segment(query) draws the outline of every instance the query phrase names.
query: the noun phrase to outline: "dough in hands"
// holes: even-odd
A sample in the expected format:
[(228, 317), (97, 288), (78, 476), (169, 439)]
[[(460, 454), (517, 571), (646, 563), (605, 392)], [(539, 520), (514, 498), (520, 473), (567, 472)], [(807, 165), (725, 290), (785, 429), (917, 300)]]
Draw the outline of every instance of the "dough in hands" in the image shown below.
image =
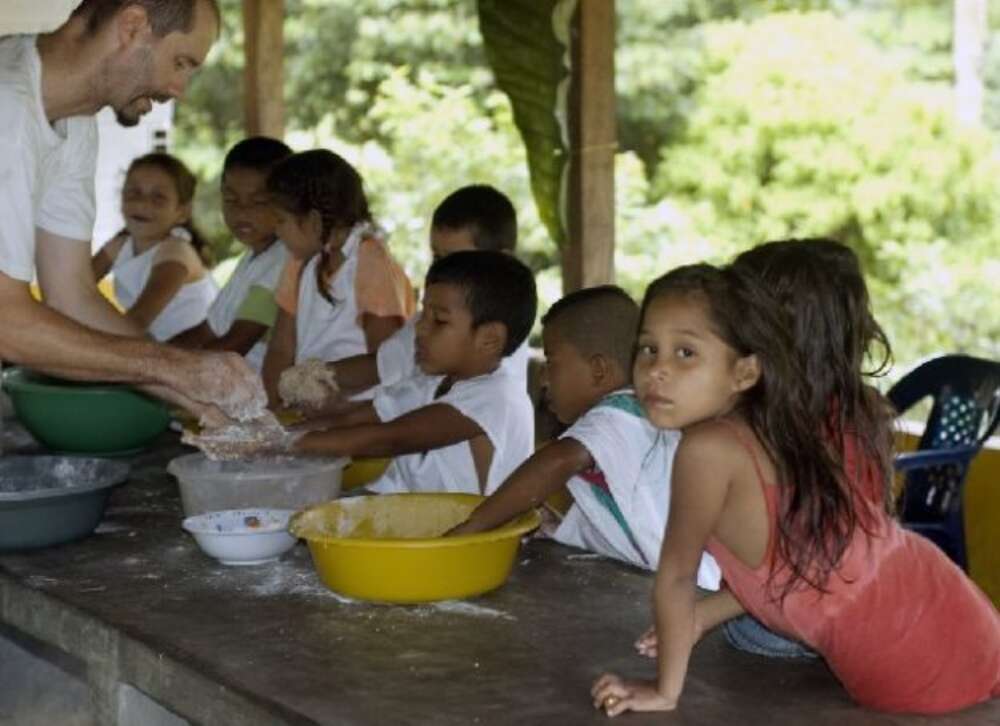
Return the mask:
[(322, 407), (331, 394), (336, 394), (339, 390), (334, 371), (319, 359), (311, 358), (284, 371), (279, 380), (279, 395), (285, 407), (315, 409)]

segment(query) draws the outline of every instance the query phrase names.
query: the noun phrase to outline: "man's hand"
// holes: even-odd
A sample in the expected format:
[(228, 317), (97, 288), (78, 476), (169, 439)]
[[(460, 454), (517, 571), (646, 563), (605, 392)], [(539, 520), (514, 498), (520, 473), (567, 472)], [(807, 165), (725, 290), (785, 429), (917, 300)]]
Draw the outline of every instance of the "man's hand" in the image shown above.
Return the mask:
[(289, 454), (293, 445), (304, 434), (289, 431), (282, 426), (273, 415), (267, 413), (261, 418), (251, 422), (230, 424), (220, 428), (208, 429), (196, 434), (185, 431), (182, 437), (182, 442), (200, 448), (210, 459), (217, 460), (242, 459)]
[(250, 368), (242, 357), (233, 353), (189, 352), (186, 363), (176, 368), (171, 388), (199, 404), (217, 406), (225, 415), (234, 420), (245, 422), (261, 418), (265, 414), (267, 400), (260, 377)]

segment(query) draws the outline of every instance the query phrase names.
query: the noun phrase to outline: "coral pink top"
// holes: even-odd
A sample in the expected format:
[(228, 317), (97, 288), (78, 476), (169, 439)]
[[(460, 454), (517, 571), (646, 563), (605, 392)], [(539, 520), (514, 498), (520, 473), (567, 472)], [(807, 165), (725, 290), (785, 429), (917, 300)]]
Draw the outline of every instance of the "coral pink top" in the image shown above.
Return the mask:
[[(764, 561), (756, 570), (747, 566), (713, 537), (705, 548), (718, 561), (725, 582), (745, 609), (771, 629), (805, 642), (820, 653), (854, 700), (866, 707), (887, 711), (933, 714), (957, 710), (1000, 695), (1000, 614), (977, 586), (928, 539), (902, 528), (872, 498), (875, 468), (868, 466), (853, 484), (857, 506), (863, 507), (873, 525), (871, 536), (857, 526), (840, 565), (827, 581), (827, 593), (798, 586), (780, 602), (780, 591), (767, 585), (774, 557), (778, 506), (778, 486), (764, 482), (754, 451), (736, 430), (741, 444), (750, 452), (767, 504), (771, 532)], [(855, 448), (853, 440), (845, 448), (845, 471), (854, 471)]]

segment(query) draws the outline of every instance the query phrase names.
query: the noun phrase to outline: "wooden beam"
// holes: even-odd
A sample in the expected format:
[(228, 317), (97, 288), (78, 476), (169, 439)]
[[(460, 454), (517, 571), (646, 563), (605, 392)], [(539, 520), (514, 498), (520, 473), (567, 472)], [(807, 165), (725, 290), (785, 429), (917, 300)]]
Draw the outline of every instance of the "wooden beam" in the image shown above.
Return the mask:
[(614, 281), (615, 216), (614, 203), (614, 161), (617, 148), (614, 55), (615, 23), (614, 0), (579, 0), (571, 34), (572, 75), (569, 99), (570, 165), (567, 201), (567, 243), (562, 251), (563, 288), (565, 292)]
[(281, 139), (284, 135), (284, 120), (285, 116), (283, 70), (284, 39), (283, 28), (285, 13), (284, 0), (242, 0), (245, 47), (244, 95), (245, 128), (247, 135), (266, 135)]

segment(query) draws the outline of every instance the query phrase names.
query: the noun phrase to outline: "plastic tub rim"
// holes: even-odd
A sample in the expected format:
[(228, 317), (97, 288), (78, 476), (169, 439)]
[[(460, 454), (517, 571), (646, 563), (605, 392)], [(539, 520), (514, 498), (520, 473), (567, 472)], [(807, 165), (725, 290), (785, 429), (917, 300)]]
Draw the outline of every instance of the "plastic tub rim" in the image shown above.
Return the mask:
[(185, 517), (181, 524), (182, 528), (192, 535), (199, 534), (221, 537), (232, 537), (257, 536), (265, 534), (286, 533), (294, 535), (290, 532), (289, 523), (285, 523), (285, 527), (277, 526), (270, 528), (260, 528), (243, 531), (220, 531), (212, 529), (202, 529), (191, 527), (192, 520), (198, 519), (210, 514), (217, 514), (229, 512), (260, 512), (277, 513), (282, 516), (287, 513), (289, 521), (297, 510), (281, 508), (248, 507), (223, 510), (215, 510)]
[(22, 492), (0, 492), (0, 504), (28, 501), (42, 501), (92, 492), (113, 487), (123, 483), (127, 480), (131, 469), (130, 465), (125, 462), (109, 460), (101, 457), (71, 456), (44, 456), (13, 455), (4, 456), (2, 460), (59, 459), (97, 460), (112, 470), (108, 475), (106, 480), (91, 484), (78, 486), (53, 487)]
[[(386, 538), (342, 537), (320, 534), (308, 534), (301, 531), (303, 527), (301, 520), (314, 510), (338, 505), (342, 499), (311, 506), (300, 511), (291, 518), (288, 528), (292, 535), (304, 540), (311, 545), (315, 543), (340, 547), (385, 548), (404, 548), (415, 549), (455, 547), (473, 544), (481, 544), (518, 537), (537, 528), (541, 523), (541, 516), (536, 509), (529, 510), (500, 527), (482, 532), (445, 537), (409, 538)], [(379, 498), (400, 496), (411, 497), (435, 497), (438, 493), (396, 493), (353, 497), (349, 499)], [(440, 492), (444, 494), (482, 501), (487, 497), (481, 495), (453, 492)]]
[[(212, 461), (202, 451), (179, 455), (169, 461), (166, 467), (167, 472), (178, 479), (197, 479), (201, 481), (230, 483), (234, 481), (248, 481), (273, 478), (279, 472), (271, 471), (260, 471), (252, 469), (245, 472), (182, 472), (178, 470), (186, 465), (182, 462), (197, 459)], [(318, 474), (345, 468), (351, 459), (343, 457), (331, 459), (323, 457), (289, 457), (301, 462), (309, 462), (315, 464), (315, 468), (292, 470), (292, 475), (297, 476)], [(252, 464), (254, 460), (246, 460), (247, 465)]]

